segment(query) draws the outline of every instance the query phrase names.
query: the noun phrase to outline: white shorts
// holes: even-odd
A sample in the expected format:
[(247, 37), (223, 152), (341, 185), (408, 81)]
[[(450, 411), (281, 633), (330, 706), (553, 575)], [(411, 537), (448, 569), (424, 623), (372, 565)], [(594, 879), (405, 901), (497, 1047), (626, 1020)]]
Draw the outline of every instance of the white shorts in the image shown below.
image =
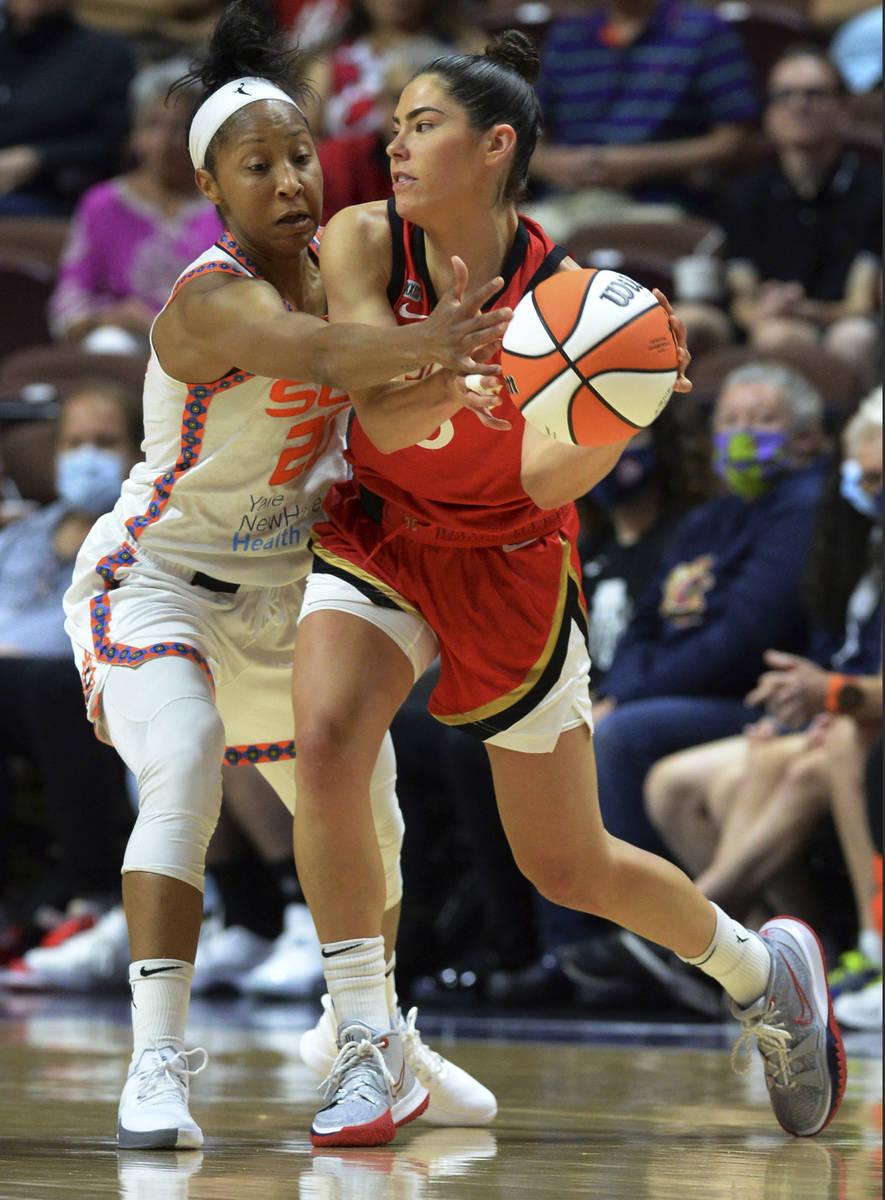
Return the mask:
[[(483, 739), (487, 744), (527, 753), (548, 753), (554, 750), (559, 734), (585, 724), (593, 732), (592, 705), (589, 695), (590, 660), (584, 636), (577, 624), (572, 622), (568, 649), (559, 678), (535, 708), (506, 730)], [(404, 653), (411, 663), (416, 681), (431, 664), (439, 652), (437, 638), (429, 624), (418, 615), (396, 608), (383, 607), (373, 604), (369, 598), (344, 579), (328, 573), (314, 573), (309, 575), (298, 621), (313, 611), (330, 610), (346, 612), (364, 619), (386, 633)]]
[(290, 809), (294, 806), (294, 773), (292, 767), (294, 728), (291, 698), (292, 659), (297, 619), (305, 584), (303, 580), (274, 588), (241, 586), (236, 593), (216, 593), (187, 582), (180, 567), (140, 557), (119, 576), (123, 585), (105, 592), (102, 605), (107, 609), (98, 635), (88, 587), (73, 587), (66, 598), (66, 628), (74, 646), (74, 657), (84, 683), (89, 714), (101, 739), (109, 740), (101, 712), (101, 694), (110, 670), (121, 669), (121, 661), (107, 661), (107, 653), (118, 655), (121, 648), (145, 649), (155, 659), (159, 649), (186, 657), (201, 664), (214, 686), (216, 703), (225, 728), (227, 762), (254, 761)]

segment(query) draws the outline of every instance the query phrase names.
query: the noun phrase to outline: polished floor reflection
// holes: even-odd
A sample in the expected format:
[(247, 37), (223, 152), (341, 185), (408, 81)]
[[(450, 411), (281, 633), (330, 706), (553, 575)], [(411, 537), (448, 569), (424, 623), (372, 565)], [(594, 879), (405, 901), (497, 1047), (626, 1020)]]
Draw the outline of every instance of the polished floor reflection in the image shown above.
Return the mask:
[(317, 1099), (316, 1080), (297, 1057), (298, 1036), (315, 1014), (305, 1007), (252, 1009), (234, 1004), (194, 1004), (191, 1042), (206, 1047), (211, 1066), (193, 1082), (192, 1110), (208, 1139), (202, 1153), (117, 1152), (113, 1139), (115, 1112), (129, 1036), (125, 1001), (0, 996), (0, 1200), (241, 1200), (472, 1200), (483, 1196), (510, 1200), (578, 1196), (604, 1200), (878, 1200), (882, 1193), (881, 1118), (881, 1037), (848, 1039), (849, 1076), (845, 1099), (836, 1120), (816, 1139), (798, 1140), (782, 1134), (771, 1114), (760, 1069), (738, 1078), (728, 1066), (728, 1046), (737, 1029), (730, 1025), (656, 1027), (587, 1021), (470, 1022), (426, 1017), (421, 1023), (426, 1040), (477, 1075), (498, 1093), (500, 1113), (490, 1129), (443, 1129), (420, 1120), (400, 1131), (394, 1144), (378, 1149), (312, 1151), (306, 1131)]

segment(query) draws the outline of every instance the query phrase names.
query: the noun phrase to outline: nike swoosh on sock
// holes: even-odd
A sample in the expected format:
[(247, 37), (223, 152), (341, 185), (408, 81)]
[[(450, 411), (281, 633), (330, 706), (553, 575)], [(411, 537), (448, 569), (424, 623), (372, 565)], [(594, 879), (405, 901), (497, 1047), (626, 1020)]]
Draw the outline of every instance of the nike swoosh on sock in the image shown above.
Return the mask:
[(321, 955), (325, 958), (332, 957), (360, 947), (361, 943), (354, 943), (354, 944), (342, 947), (336, 950), (328, 951), (324, 948), (321, 948)]

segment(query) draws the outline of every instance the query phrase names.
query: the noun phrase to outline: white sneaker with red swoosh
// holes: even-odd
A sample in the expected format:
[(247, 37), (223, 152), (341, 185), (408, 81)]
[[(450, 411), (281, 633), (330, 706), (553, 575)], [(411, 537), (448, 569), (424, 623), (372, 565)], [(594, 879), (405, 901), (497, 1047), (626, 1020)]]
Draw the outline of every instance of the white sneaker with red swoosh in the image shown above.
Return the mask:
[(393, 1140), (397, 1128), (418, 1117), (427, 1107), (429, 1097), (426, 1089), (415, 1077), (406, 1061), (399, 1031), (378, 1031), (360, 1021), (346, 1020), (339, 1025), (337, 1034), (338, 1054), (324, 1083), (325, 1104), (316, 1114), (311, 1129), (311, 1141), (314, 1146), (360, 1146), (383, 1145)]
[(750, 1049), (754, 1039), (762, 1057), (766, 1083), (775, 1116), (786, 1131), (797, 1136), (812, 1136), (824, 1128), (836, 1113), (844, 1091), (846, 1075), (845, 1055), (828, 988), (824, 954), (814, 931), (802, 921), (791, 917), (777, 917), (765, 923), (759, 931), (772, 956), (772, 967), (765, 993), (753, 1004), (743, 1009), (731, 1001), (731, 1011), (745, 1028), (732, 1053), (732, 1065), (741, 1074), (750, 1068)]

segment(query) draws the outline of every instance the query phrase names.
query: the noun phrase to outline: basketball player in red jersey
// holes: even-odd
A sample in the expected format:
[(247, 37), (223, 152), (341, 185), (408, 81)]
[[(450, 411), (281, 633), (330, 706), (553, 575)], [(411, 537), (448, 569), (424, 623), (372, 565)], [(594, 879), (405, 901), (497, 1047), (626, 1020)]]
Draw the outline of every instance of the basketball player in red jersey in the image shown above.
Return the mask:
[[(310, 1131), (317, 1146), (389, 1142), (400, 1123), (384, 989), (383, 876), (368, 803), (368, 781), (383, 735), (417, 677), (439, 653), (442, 669), (428, 707), (436, 718), (484, 741), (491, 763), (500, 815), (517, 863), (542, 893), (557, 903), (603, 916), (673, 951), (722, 983), (745, 1030), (741, 1040), (761, 1048), (776, 1116), (790, 1133), (816, 1134), (834, 1114), (844, 1085), (844, 1054), (832, 1015), (821, 948), (811, 929), (792, 918), (779, 918), (753, 934), (709, 902), (676, 866), (606, 834), (597, 803), (584, 623), (572, 502), (611, 469), (624, 445), (578, 449), (548, 440), (527, 425), (506, 395), (492, 413), (463, 410), (465, 383), (430, 363), (415, 376), (357, 393), (348, 451), (354, 478), (331, 491), (326, 520), (313, 528), (314, 563), (301, 613), (293, 687), (296, 733), (295, 845), (298, 871), (321, 939), (338, 1047), (328, 1035), (326, 1100)], [(576, 265), (515, 207), (539, 128), (539, 109), (531, 84), (539, 62), (530, 41), (511, 31), (480, 56), (452, 56), (432, 62), (408, 83), (397, 105), (390, 147), (394, 200), (346, 209), (329, 223), (320, 253), (331, 318), (389, 327), (422, 319), (451, 280), (450, 257), (459, 254), (474, 277), (503, 276), (505, 286), (488, 304), (513, 306), (535, 282)], [(402, 420), (374, 421), (372, 405), (397, 391)], [(679, 390), (687, 390), (684, 329), (671, 319), (681, 347)]]

